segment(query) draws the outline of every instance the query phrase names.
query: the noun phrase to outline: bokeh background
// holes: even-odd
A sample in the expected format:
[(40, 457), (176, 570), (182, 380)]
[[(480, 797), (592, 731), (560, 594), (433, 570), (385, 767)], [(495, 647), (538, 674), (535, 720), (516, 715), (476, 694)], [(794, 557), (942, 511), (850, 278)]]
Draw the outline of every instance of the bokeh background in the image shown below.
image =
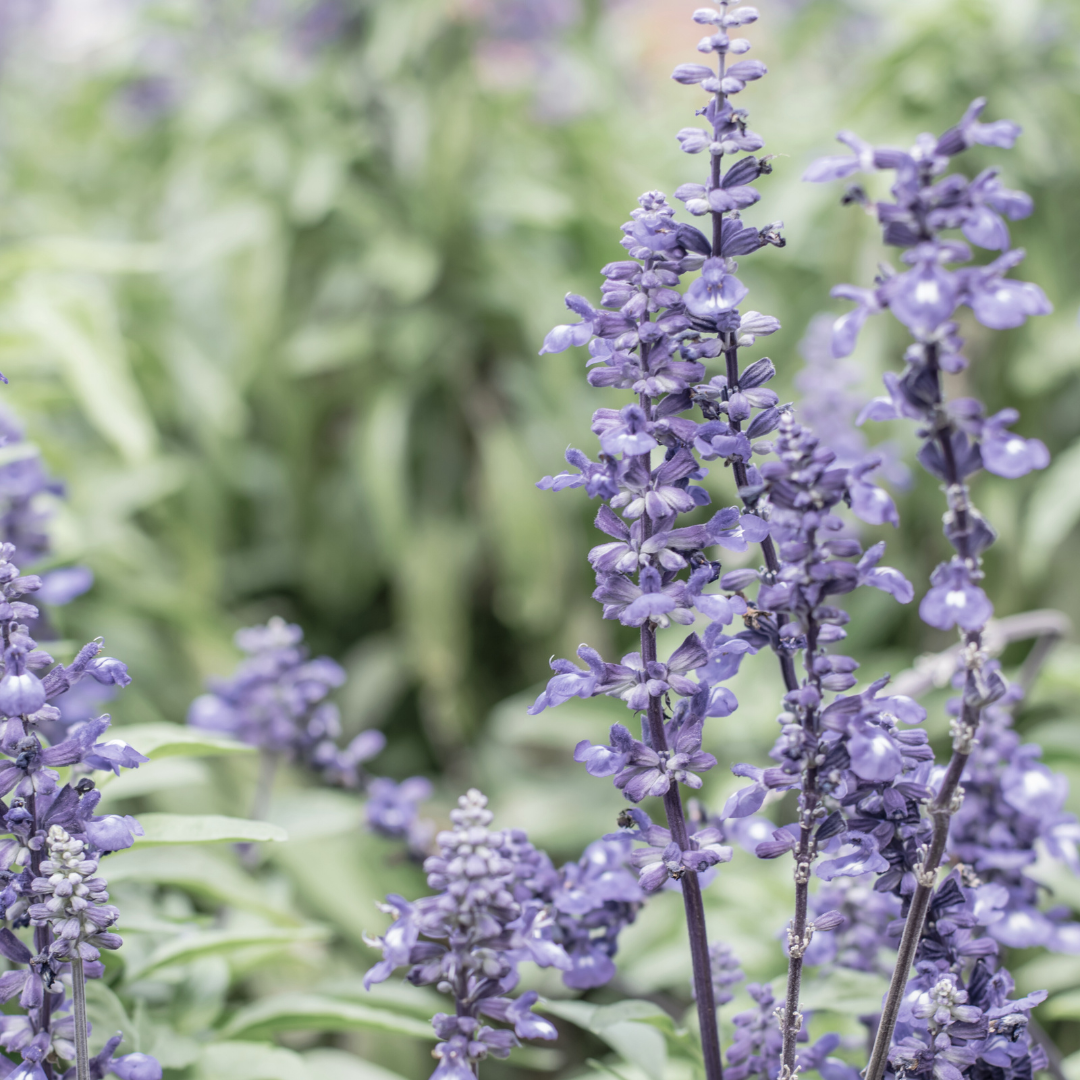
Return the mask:
[[(40, 566), (82, 564), (94, 569), (95, 588), (56, 615), (60, 643), (101, 635), (135, 680), (111, 706), (117, 723), (180, 722), (207, 677), (232, 670), (234, 630), (277, 613), (302, 625), (313, 650), (340, 659), (350, 676), (338, 697), (348, 734), (376, 724), (388, 735), (376, 772), (433, 778), (436, 818), (468, 784), (483, 786), (504, 824), (523, 826), (559, 863), (613, 825), (618, 793), (572, 766), (570, 748), (622, 717), (617, 702), (575, 702), (533, 719), (524, 711), (547, 675), (547, 661), (586, 640), (610, 653), (633, 647), (624, 630), (601, 621), (585, 556), (595, 537), (585, 496), (539, 492), (533, 482), (559, 469), (567, 444), (588, 446), (591, 410), (611, 401), (586, 386), (580, 355), (536, 356), (568, 290), (598, 296), (599, 267), (619, 255), (619, 228), (642, 191), (699, 179), (703, 160), (680, 154), (673, 133), (691, 121), (698, 94), (667, 79), (673, 64), (696, 58), (692, 2), (651, 0), (6, 0), (0, 3), (0, 369), (9, 379), (0, 403), (26, 437), (0, 454), (39, 453), (66, 496), (42, 496), (54, 552)], [(787, 247), (758, 254), (740, 269), (756, 308), (780, 317), (784, 331), (767, 341), (784, 401), (815, 392), (824, 369), (795, 382), (820, 337), (807, 332), (838, 280), (867, 284), (883, 254), (873, 221), (799, 175), (843, 127), (900, 146), (951, 125), (974, 96), (1025, 128), (1014, 152), (973, 150), (967, 168), (1000, 162), (1006, 183), (1034, 194), (1037, 213), (1012, 229), (1056, 313), (1004, 334), (965, 324), (973, 365), (954, 388), (1021, 411), (1019, 430), (1047, 442), (1055, 463), (1019, 483), (981, 475), (974, 496), (1002, 537), (987, 559), (992, 595), (1000, 615), (1053, 606), (1080, 620), (1080, 168), (1080, 8), (1071, 0), (767, 0), (748, 35), (771, 74), (743, 95), (775, 161), (752, 220), (784, 219)], [(127, 1019), (179, 1074), (216, 1075), (196, 1051), (238, 1006), (282, 989), (334, 984), (346, 998), (374, 956), (360, 936), (385, 924), (371, 902), (391, 889), (418, 895), (423, 875), (361, 829), (356, 797), (315, 789), (299, 774), (282, 778), (272, 812), (294, 838), (266, 855), (246, 907), (229, 908), (212, 886), (230, 858), (185, 871), (128, 860), (130, 902), (152, 912), (128, 934), (135, 950), (176, 926), (280, 918), (329, 927), (330, 943), (258, 949), (173, 967), (124, 989)], [(237, 1080), (323, 1074), (349, 1080), (428, 1076), (427, 1044), (397, 1035), (284, 1028), (275, 1037), (293, 1055), (225, 1069)], [(711, 932), (732, 941), (752, 977), (772, 979), (784, 966), (776, 934), (787, 919), (787, 870), (740, 853), (709, 891)], [(124, 808), (246, 813), (255, 774), (248, 761), (162, 761), (110, 799)], [(592, 997), (651, 996), (677, 1010), (688, 1002), (688, 972), (674, 894), (660, 897), (626, 935), (620, 984)], [(903, 528), (888, 535), (890, 557), (921, 589), (943, 552), (940, 491), (915, 469), (904, 433), (877, 426), (869, 441), (887, 440)], [(1058, 648), (1019, 719), (1080, 796), (1080, 649)], [(708, 746), (722, 762), (703, 794), (717, 805), (734, 785), (727, 763), (763, 759), (773, 735), (778, 689), (770, 666), (749, 663), (735, 686), (743, 708), (713, 725)], [(854, 650), (871, 677), (951, 644), (886, 598), (855, 601)], [(487, 1075), (575, 1075), (606, 1047), (571, 1029), (556, 1050), (522, 1050)], [(871, 323), (852, 363), (828, 375), (865, 400), (904, 348), (893, 328)], [(1080, 985), (1080, 959), (1019, 957), (1021, 987)], [(1080, 1027), (1064, 1006), (1043, 1018), (1067, 1055), (1080, 1049)], [(1058, 900), (1080, 903), (1080, 883), (1060, 880)], [(946, 732), (938, 694), (929, 724), (936, 740)], [(723, 474), (714, 479), (714, 502), (733, 501)], [(430, 1015), (430, 999), (415, 990), (407, 1009)]]

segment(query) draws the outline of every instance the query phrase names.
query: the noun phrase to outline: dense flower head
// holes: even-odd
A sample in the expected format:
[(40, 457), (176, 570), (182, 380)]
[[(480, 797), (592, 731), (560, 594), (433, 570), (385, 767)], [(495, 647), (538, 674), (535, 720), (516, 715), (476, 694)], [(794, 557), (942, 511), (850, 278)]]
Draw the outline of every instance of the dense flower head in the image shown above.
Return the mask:
[(957, 1080), (963, 1075), (1006, 1077), (1010, 1080), (1028, 1080), (1047, 1063), (1041, 1049), (1026, 1030), (1031, 1009), (1047, 997), (1045, 991), (1034, 992), (1021, 999), (1009, 999), (1015, 987), (1009, 973), (999, 966), (997, 942), (985, 933), (1000, 917), (1001, 887), (996, 885), (964, 885), (961, 873), (953, 872), (939, 885), (932, 898), (926, 926), (916, 957), (916, 975), (909, 981), (889, 1058), (894, 1075)]
[(94, 962), (99, 958), (101, 948), (118, 949), (123, 940), (109, 929), (119, 917), (119, 909), (109, 904), (105, 881), (96, 875), (99, 860), (87, 856), (85, 841), (68, 834), (62, 826), (53, 824), (49, 829), (46, 839), (47, 858), (40, 862), (40, 876), (30, 884), (35, 894), (47, 898), (27, 909), (31, 924), (37, 926), (50, 926), (55, 936), (49, 955), (61, 960), (79, 959)]
[(585, 990), (607, 984), (616, 974), (614, 959), (618, 946), (618, 937), (623, 928), (633, 922), (646, 896), (628, 865), (630, 844), (626, 840), (606, 838), (589, 844), (580, 860), (566, 864), (559, 871), (557, 880), (543, 895), (549, 900), (555, 928), (553, 939), (562, 946), (572, 965), (563, 972), (563, 982), (572, 989)]
[[(437, 834), (438, 851), (423, 863), (429, 886), (438, 892), (410, 903), (399, 896), (389, 896), (383, 908), (395, 921), (383, 936), (368, 941), (382, 951), (383, 959), (367, 972), (365, 986), (385, 980), (397, 967), (409, 966), (408, 980), (416, 985), (435, 984), (439, 991), (455, 997), (457, 1017), (436, 1016), (433, 1022), (441, 1041), (435, 1052), (441, 1063), (434, 1075), (456, 1075), (446, 1070), (475, 1063), (487, 1054), (517, 1045), (517, 1038), (555, 1038), (554, 1026), (530, 1010), (538, 996), (532, 991), (514, 1000), (507, 996), (518, 981), (518, 964), (524, 960), (571, 971), (573, 964), (557, 940), (555, 922), (545, 897), (557, 886), (557, 876), (546, 854), (535, 849), (521, 830), (491, 830), (493, 815), (484, 796), (474, 789), (459, 799), (458, 808), (451, 812), (452, 829)], [(511, 1024), (513, 1031), (489, 1028), (479, 1021), (480, 1015)]]
[(336, 743), (342, 731), (339, 710), (327, 697), (346, 680), (343, 668), (329, 657), (310, 658), (303, 641), (303, 629), (276, 616), (266, 624), (237, 631), (236, 645), (247, 654), (231, 678), (211, 680), (210, 691), (192, 701), (187, 722), (202, 729), (222, 733), (270, 752), (298, 760), (323, 773), (327, 780), (350, 788), (363, 784), (362, 763), (377, 754), (385, 744), (385, 737), (378, 730), (364, 730), (343, 748)]

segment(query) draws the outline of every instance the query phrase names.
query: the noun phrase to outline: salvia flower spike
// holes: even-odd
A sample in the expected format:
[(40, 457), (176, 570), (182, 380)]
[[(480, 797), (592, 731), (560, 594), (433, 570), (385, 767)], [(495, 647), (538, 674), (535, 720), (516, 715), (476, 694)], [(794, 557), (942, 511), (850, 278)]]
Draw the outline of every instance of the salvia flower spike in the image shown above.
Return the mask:
[[(937, 567), (919, 609), (923, 621), (940, 630), (956, 629), (963, 642), (957, 682), (962, 696), (953, 706), (953, 753), (945, 773), (932, 779), (930, 811), (933, 827), (914, 867), (915, 881), (905, 897), (905, 921), (897, 963), (865, 1078), (879, 1080), (888, 1068), (909, 1075), (943, 1075), (982, 1061), (1026, 1077), (1041, 1063), (1024, 1030), (1032, 1002), (1007, 1002), (1012, 980), (991, 958), (997, 949), (992, 937), (971, 945), (942, 930), (934, 912), (949, 910), (951, 925), (969, 927), (1002, 921), (1001, 940), (1034, 945), (1040, 932), (1016, 932), (1034, 897), (1021, 871), (1008, 875), (1008, 884), (949, 878), (935, 889), (938, 868), (948, 849), (967, 856), (997, 877), (986, 854), (986, 834), (964, 813), (956, 837), (949, 830), (966, 790), (1001, 821), (994, 834), (1012, 835), (1009, 818), (1032, 809), (1015, 785), (1024, 776), (1047, 788), (1046, 810), (1060, 815), (1060, 805), (1033, 756), (1001, 769), (997, 755), (1010, 741), (994, 705), (1012, 693), (983, 648), (983, 631), (994, 609), (984, 589), (982, 554), (997, 537), (972, 501), (968, 481), (980, 469), (1011, 479), (1046, 466), (1050, 457), (1042, 443), (1007, 430), (1019, 417), (1013, 408), (992, 415), (974, 398), (946, 399), (941, 376), (967, 367), (956, 314), (964, 306), (989, 330), (1009, 329), (1052, 309), (1039, 286), (1006, 276), (1023, 260), (1024, 251), (1011, 248), (1007, 221), (1025, 217), (1033, 210), (1029, 196), (1003, 186), (994, 167), (972, 178), (950, 171), (954, 157), (975, 144), (1010, 149), (1021, 130), (1009, 120), (982, 122), (985, 99), (976, 99), (956, 125), (939, 137), (923, 133), (909, 151), (875, 147), (850, 132), (839, 136), (854, 154), (820, 159), (804, 176), (815, 183), (849, 177), (860, 171), (893, 173), (891, 197), (874, 206), (887, 243), (900, 249), (901, 270), (885, 265), (873, 288), (839, 285), (832, 294), (857, 305), (834, 323), (832, 343), (834, 356), (851, 354), (866, 318), (887, 310), (912, 334), (903, 372), (885, 375), (887, 393), (863, 410), (862, 420), (912, 419), (919, 423), (919, 462), (943, 484), (947, 502), (943, 532), (956, 553)], [(985, 955), (966, 982), (940, 967), (943, 956), (966, 949), (967, 955)], [(900, 1008), (915, 987), (923, 996), (909, 1024)], [(990, 748), (973, 757), (985, 717), (992, 723)], [(1003, 253), (986, 264), (973, 264), (971, 246)], [(995, 1041), (1007, 1025), (1012, 1042), (1007, 1053)], [(1075, 830), (1075, 823), (1051, 817), (1050, 829)], [(1036, 913), (1032, 924), (1051, 936), (1044, 917)], [(983, 890), (981, 903), (962, 886)], [(907, 982), (913, 961), (919, 974)]]

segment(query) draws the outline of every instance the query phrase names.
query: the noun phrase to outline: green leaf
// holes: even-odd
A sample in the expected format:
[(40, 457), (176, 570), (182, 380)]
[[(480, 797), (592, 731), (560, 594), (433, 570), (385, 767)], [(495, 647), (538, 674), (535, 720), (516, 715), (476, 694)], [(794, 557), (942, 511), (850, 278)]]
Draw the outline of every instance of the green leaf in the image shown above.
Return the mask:
[(309, 1080), (312, 1074), (303, 1058), (294, 1051), (268, 1044), (239, 1042), (220, 1042), (206, 1046), (196, 1062), (193, 1072), (195, 1080)]
[(804, 985), (802, 992), (802, 1005), (813, 1011), (828, 1011), (856, 1015), (865, 1015), (880, 1011), (882, 999), (888, 989), (888, 980), (875, 974), (840, 968), (823, 979)]
[(544, 1001), (537, 1006), (538, 1010), (565, 1019), (586, 1030), (598, 1034), (604, 1029), (627, 1021), (656, 1020), (673, 1025), (670, 1015), (658, 1005), (650, 1001), (638, 999), (629, 999), (610, 1005), (599, 1006), (578, 1000), (556, 1000)]
[(1038, 479), (1025, 516), (1025, 537), (1019, 548), (1022, 568), (1031, 576), (1036, 577), (1050, 566), (1050, 556), (1080, 520), (1080, 443), (1076, 443), (1056, 456), (1053, 463)]
[(591, 1021), (594, 1031), (599, 1031), (612, 1025), (629, 1021), (658, 1019), (670, 1021), (670, 1015), (658, 1005), (647, 1000), (630, 999), (610, 1005), (596, 1007)]
[(166, 844), (189, 844), (193, 843), (286, 841), (289, 837), (285, 829), (267, 822), (213, 815), (191, 815), (160, 813), (147, 813), (138, 816), (145, 835), (136, 839), (136, 847), (140, 848)]
[(97, 1054), (109, 1038), (118, 1033), (122, 1034), (124, 1041), (118, 1054), (132, 1053), (141, 1049), (137, 1028), (119, 998), (103, 979), (88, 979), (86, 983), (87, 1016), (92, 1026), (90, 1041), (91, 1053)]
[(311, 1075), (323, 1080), (404, 1080), (399, 1074), (340, 1049), (320, 1047), (304, 1052), (303, 1057), (309, 1068)]
[(121, 739), (152, 760), (176, 756), (201, 756), (243, 754), (254, 754), (257, 748), (226, 737), (213, 735), (188, 726), (163, 722), (132, 725), (110, 731), (110, 735)]
[(566, 1020), (587, 1031), (594, 1031), (592, 1020), (599, 1006), (577, 1000), (543, 1000), (535, 1006), (537, 1010)]
[(390, 980), (375, 984), (369, 990), (364, 988), (362, 977), (329, 980), (314, 988), (318, 992), (337, 999), (342, 999), (415, 1016), (426, 1021), (437, 1012), (445, 1010), (446, 998), (431, 988), (413, 986), (404, 981)]
[(211, 777), (206, 765), (192, 758), (180, 757), (149, 761), (137, 769), (126, 770), (118, 777), (109, 776), (98, 783), (98, 788), (102, 793), (102, 807), (128, 799), (139, 798), (175, 788), (186, 788), (190, 790), (211, 783)]
[(630, 999), (607, 1006), (596, 1006), (580, 1001), (559, 1001), (545, 1002), (540, 1008), (544, 1011), (567, 1020), (599, 1036), (627, 1061), (636, 1065), (652, 1080), (663, 1080), (667, 1062), (667, 1047), (664, 1035), (653, 1023), (634, 1022), (639, 1020), (655, 1021), (674, 1032), (674, 1025), (669, 1015), (660, 1007), (649, 1001)]
[(214, 905), (225, 904), (257, 913), (278, 925), (295, 926), (302, 922), (299, 915), (276, 906), (269, 901), (267, 891), (252, 878), (212, 849), (199, 847), (157, 848), (152, 846), (135, 848), (111, 855), (103, 867), (109, 883), (130, 882), (173, 886), (184, 890), (193, 896)]
[(1061, 1070), (1067, 1080), (1080, 1080), (1080, 1050), (1064, 1058), (1061, 1063)]
[(1050, 998), (1046, 1003), (1043, 1009), (1045, 1016), (1051, 1019), (1080, 1019), (1080, 988)]
[(663, 1034), (651, 1025), (632, 1022), (622, 1022), (606, 1026), (597, 1031), (598, 1036), (608, 1043), (624, 1060), (641, 1068), (651, 1080), (664, 1080), (667, 1063), (667, 1047)]
[(275, 1031), (300, 1030), (331, 1030), (376, 1029), (434, 1041), (435, 1035), (430, 1025), (415, 1018), (314, 994), (287, 994), (261, 1000), (239, 1010), (219, 1033), (224, 1039), (271, 1026)]
[(323, 927), (303, 927), (294, 929), (263, 929), (248, 931), (199, 931), (181, 936), (158, 947), (141, 966), (129, 972), (127, 980), (132, 981), (165, 966), (188, 963), (206, 956), (223, 956), (241, 949), (270, 946), (286, 947), (299, 942), (319, 942), (329, 939), (329, 932)]

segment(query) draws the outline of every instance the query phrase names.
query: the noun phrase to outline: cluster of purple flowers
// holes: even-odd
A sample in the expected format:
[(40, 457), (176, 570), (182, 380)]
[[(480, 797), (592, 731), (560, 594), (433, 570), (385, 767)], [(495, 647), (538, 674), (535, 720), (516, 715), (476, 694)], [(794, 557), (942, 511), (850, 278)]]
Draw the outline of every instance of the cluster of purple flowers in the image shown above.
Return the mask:
[[(74, 1061), (81, 1043), (83, 1059), (99, 1078), (111, 1071), (125, 1080), (160, 1080), (162, 1070), (154, 1059), (142, 1054), (111, 1057), (121, 1039), (115, 1037), (97, 1058), (87, 1059), (83, 977), (101, 977), (100, 948), (117, 949), (122, 940), (110, 929), (118, 916), (96, 871), (101, 855), (129, 847), (142, 830), (133, 817), (95, 814), (100, 795), (90, 774), (96, 770), (119, 772), (148, 760), (119, 738), (100, 742), (110, 724), (107, 716), (77, 724), (65, 732), (55, 702), (83, 679), (118, 688), (131, 682), (123, 662), (101, 655), (100, 640), (84, 646), (69, 666), (58, 664), (29, 637), (28, 624), (38, 617), (37, 607), (22, 598), (38, 590), (40, 578), (22, 575), (13, 562), (14, 546), (0, 545), (0, 636), (4, 642), (0, 702), (2, 716), (0, 774), (0, 915), (11, 927), (0, 930), (0, 951), (15, 968), (0, 978), (0, 1001), (18, 997), (23, 1012), (0, 1017), (0, 1048), (22, 1058), (18, 1067), (3, 1059), (17, 1080), (55, 1080), (59, 1061)], [(32, 949), (12, 931), (33, 926)], [(70, 781), (61, 787), (57, 768), (71, 768)], [(45, 731), (63, 732), (61, 739), (49, 746)]]
[(383, 749), (386, 737), (373, 728), (360, 733), (343, 749), (336, 743), (341, 733), (340, 713), (335, 703), (326, 700), (331, 692), (345, 682), (345, 672), (337, 662), (327, 657), (309, 658), (300, 627), (275, 616), (265, 625), (243, 628), (234, 635), (237, 646), (247, 655), (231, 678), (210, 680), (210, 691), (192, 701), (187, 723), (202, 729), (224, 734), (259, 748), (275, 757), (302, 762), (324, 775), (329, 781), (348, 787), (363, 786), (362, 764)]
[[(384, 958), (367, 973), (365, 986), (386, 980), (397, 967), (409, 966), (408, 980), (415, 985), (431, 985), (455, 998), (455, 1015), (437, 1014), (432, 1022), (441, 1041), (433, 1052), (439, 1061), (432, 1080), (466, 1080), (485, 1056), (505, 1057), (521, 1038), (554, 1039), (555, 1026), (532, 1011), (538, 995), (531, 990), (515, 999), (509, 996), (519, 980), (518, 965), (525, 960), (562, 970), (566, 985), (578, 990), (605, 984), (613, 975), (618, 933), (635, 916), (643, 895), (624, 863), (629, 845), (624, 841), (599, 841), (589, 846), (581, 860), (556, 872), (547, 855), (533, 846), (521, 830), (491, 830), (493, 816), (482, 793), (471, 789), (451, 814), (453, 828), (437, 836), (438, 852), (424, 862), (429, 886), (438, 893), (410, 902), (393, 895), (382, 908), (395, 919), (385, 934), (368, 942), (381, 950)], [(495, 1019), (511, 1028), (492, 1028), (484, 1019)]]
[[(961, 697), (954, 709), (954, 758), (939, 768), (920, 724), (927, 712), (908, 696), (886, 694), (887, 677), (855, 694), (857, 661), (831, 648), (845, 639), (848, 616), (835, 600), (861, 586), (876, 588), (907, 604), (915, 590), (899, 572), (881, 565), (884, 543), (864, 550), (841, 511), (872, 525), (899, 524), (892, 498), (871, 479), (885, 463), (853, 432), (833, 447), (798, 420), (766, 385), (776, 372), (767, 357), (741, 366), (739, 351), (780, 328), (776, 318), (739, 309), (747, 294), (733, 259), (782, 242), (779, 221), (755, 229), (740, 214), (760, 199), (753, 182), (772, 167), (732, 97), (766, 72), (763, 64), (740, 57), (750, 45), (727, 32), (757, 18), (756, 10), (719, 5), (693, 14), (713, 31), (697, 47), (717, 64), (680, 64), (673, 76), (712, 95), (701, 113), (710, 125), (678, 133), (684, 152), (710, 154), (708, 177), (675, 192), (693, 216), (711, 216), (711, 236), (678, 221), (662, 193), (649, 191), (622, 230), (629, 259), (605, 266), (600, 309), (578, 295), (566, 299), (581, 321), (551, 330), (541, 353), (588, 345), (590, 385), (632, 391), (633, 403), (593, 414), (600, 455), (568, 450), (570, 470), (539, 482), (546, 489), (580, 488), (602, 502), (595, 525), (611, 538), (589, 553), (604, 616), (640, 630), (641, 647), (614, 664), (583, 644), (578, 664), (561, 659), (531, 712), (603, 693), (643, 715), (640, 738), (618, 723), (606, 744), (579, 743), (574, 754), (592, 776), (609, 776), (630, 802), (663, 798), (668, 828), (657, 825), (639, 808), (623, 812), (623, 833), (642, 844), (631, 856), (643, 891), (677, 886), (685, 900), (707, 1076), (720, 1076), (713, 1002), (731, 995), (714, 977), (732, 966), (706, 942), (698, 876), (732, 857), (723, 840), (762, 806), (770, 792), (798, 791), (798, 819), (755, 843), (759, 858), (795, 857), (795, 914), (787, 933), (788, 985), (775, 1030), (772, 994), (758, 987), (759, 1012), (739, 1016), (728, 1076), (791, 1076), (800, 1067), (847, 1075), (849, 1067), (828, 1061), (836, 1036), (800, 1053), (805, 1028), (798, 1001), (803, 963), (829, 963), (875, 971), (893, 970), (882, 943), (899, 938), (899, 961), (867, 1078), (929, 1070), (953, 1080), (948, 1062), (965, 1060), (972, 1076), (1000, 1069), (1029, 1078), (1034, 1059), (1024, 1027), (1033, 999), (1010, 1003), (1011, 981), (996, 959), (997, 943), (1077, 945), (1075, 925), (1037, 908), (1036, 884), (1024, 875), (1038, 838), (1060, 856), (1075, 860), (1076, 822), (1062, 812), (1063, 788), (1009, 730), (1009, 689), (981, 648), (981, 632), (993, 610), (981, 586), (981, 555), (995, 535), (971, 502), (966, 480), (980, 468), (1011, 478), (1047, 464), (1045, 446), (1006, 430), (1018, 417), (1011, 409), (991, 415), (975, 400), (944, 401), (940, 375), (964, 367), (954, 312), (963, 303), (990, 329), (1014, 326), (1050, 308), (1038, 287), (1004, 277), (1023, 255), (1013, 250), (987, 265), (947, 269), (971, 256), (966, 244), (940, 234), (958, 228), (970, 243), (999, 251), (1009, 246), (1005, 222), (1030, 213), (1030, 199), (1003, 187), (992, 169), (972, 180), (946, 173), (952, 157), (974, 143), (1010, 146), (1019, 129), (1007, 122), (980, 123), (980, 101), (943, 137), (921, 136), (912, 152), (876, 149), (844, 134), (856, 156), (819, 161), (806, 174), (813, 181), (849, 176), (859, 169), (895, 169), (893, 200), (875, 205), (888, 242), (903, 248), (906, 271), (884, 270), (874, 289), (835, 289), (859, 305), (832, 328), (831, 355), (847, 357), (866, 316), (889, 308), (914, 336), (903, 375), (885, 377), (890, 396), (868, 403), (859, 420), (910, 417), (920, 421), (920, 462), (946, 484), (945, 534), (957, 553), (936, 569), (919, 611), (930, 627), (963, 631)], [(764, 649), (777, 654), (786, 692), (772, 767), (735, 766), (751, 783), (729, 799), (721, 821), (686, 822), (679, 787), (699, 788), (716, 759), (702, 747), (706, 719), (730, 715), (739, 704), (724, 685), (747, 654)], [(704, 516), (706, 461), (730, 466), (741, 504)], [(723, 573), (710, 549), (742, 550), (760, 543), (764, 566)], [(933, 890), (945, 850), (962, 860), (971, 880)], [(916, 991), (962, 1006), (954, 1024), (909, 1003)], [(656, 631), (705, 621), (661, 661)], [(841, 385), (820, 401), (821, 412), (852, 406)], [(902, 982), (914, 959), (923, 966), (907, 997)], [(724, 371), (708, 379), (707, 362), (716, 357)], [(972, 757), (981, 720), (987, 741)], [(961, 779), (971, 809), (958, 811)], [(827, 885), (810, 898), (812, 873)], [(870, 205), (860, 188), (844, 200)], [(702, 273), (680, 292), (683, 274)], [(725, 170), (723, 157), (747, 154)], [(726, 632), (737, 615), (744, 628)]]
[[(999, 943), (1015, 948), (1046, 947), (1057, 953), (1080, 953), (1080, 925), (1070, 920), (1067, 908), (1039, 909), (1040, 884), (1026, 873), (1036, 860), (1038, 846), (1080, 874), (1077, 843), (1080, 838), (1080, 827), (1075, 816), (1062, 810), (1068, 793), (1068, 781), (1039, 760), (1042, 750), (1035, 744), (1023, 745), (1013, 726), (1012, 710), (1023, 694), (1018, 686), (1010, 686), (1003, 697), (983, 710), (977, 741), (967, 762), (962, 781), (963, 802), (951, 819), (948, 852), (971, 871), (987, 890), (994, 890), (996, 915), (985, 931)], [(955, 698), (948, 706), (955, 716), (960, 713), (961, 701)]]
[[(411, 856), (421, 860), (428, 853), (435, 824), (420, 815), (420, 807), (432, 794), (432, 784), (422, 776), (411, 777), (399, 783), (389, 778), (370, 776), (361, 766), (384, 748), (386, 740), (381, 730), (364, 729), (343, 748), (338, 743), (342, 731), (339, 708), (327, 697), (346, 680), (345, 670), (330, 657), (309, 658), (301, 627), (274, 616), (266, 624), (238, 630), (234, 640), (247, 655), (230, 679), (211, 680), (209, 692), (196, 698), (189, 708), (188, 723), (201, 729), (220, 733), (259, 748), (272, 767), (281, 759), (297, 762), (314, 770), (328, 783), (364, 791), (368, 797), (365, 807), (366, 824), (372, 832), (389, 839), (404, 841)], [(271, 766), (262, 777), (256, 799), (256, 817), (264, 812), (273, 778)]]
[(1009, 972), (996, 964), (997, 942), (978, 932), (999, 915), (1000, 886), (962, 887), (959, 872), (954, 872), (939, 885), (931, 902), (916, 961), (916, 976), (909, 980), (888, 1059), (896, 1076), (942, 1080), (960, 1080), (961, 1076), (1026, 1080), (1047, 1064), (1044, 1052), (1027, 1037), (1030, 1010), (1046, 998), (1046, 991), (1037, 991), (1017, 1000), (1008, 999), (1015, 986)]

